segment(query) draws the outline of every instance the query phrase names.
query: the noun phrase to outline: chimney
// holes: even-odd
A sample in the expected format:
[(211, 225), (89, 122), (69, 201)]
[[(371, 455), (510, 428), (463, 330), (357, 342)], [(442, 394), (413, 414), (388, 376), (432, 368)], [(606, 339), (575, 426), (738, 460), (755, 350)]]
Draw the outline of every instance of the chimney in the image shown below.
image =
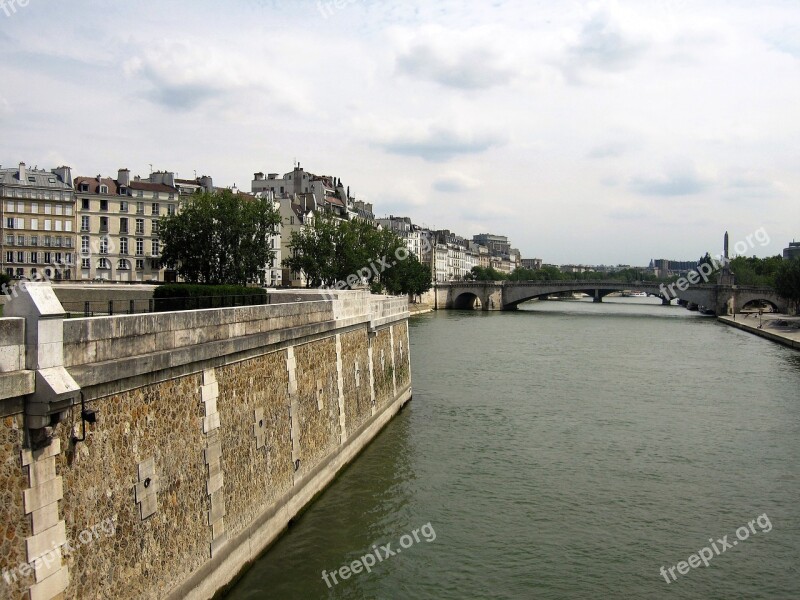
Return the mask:
[(125, 186), (125, 187), (129, 186), (130, 182), (130, 171), (126, 168), (122, 168), (124, 169), (119, 169), (118, 174), (118, 182), (120, 186)]
[(23, 184), (27, 183), (26, 166), (27, 165), (23, 162), (19, 162), (19, 179), (22, 184)]
[(73, 182), (71, 174), (71, 168), (67, 166), (61, 166), (51, 171), (51, 172), (59, 177), (61, 181), (71, 188), (73, 187)]
[(212, 177), (203, 175), (203, 176), (199, 178), (199, 184), (209, 193), (213, 192), (213, 181)]
[(256, 181), (260, 181), (264, 180), (264, 173), (259, 172), (254, 174), (254, 180)]

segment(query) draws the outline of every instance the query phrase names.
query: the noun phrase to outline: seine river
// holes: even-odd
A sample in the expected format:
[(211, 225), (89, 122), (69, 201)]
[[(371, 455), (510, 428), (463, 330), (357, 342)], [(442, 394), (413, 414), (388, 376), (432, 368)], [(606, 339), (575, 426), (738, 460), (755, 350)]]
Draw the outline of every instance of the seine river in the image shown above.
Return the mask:
[[(441, 312), (412, 319), (413, 401), (227, 595), (229, 600), (343, 598), (362, 599), (607, 599), (800, 599), (800, 354), (677, 307), (663, 307), (654, 299), (617, 299), (598, 305), (585, 301), (531, 303), (514, 313)], [(371, 553), (376, 565), (335, 583), (322, 577)]]

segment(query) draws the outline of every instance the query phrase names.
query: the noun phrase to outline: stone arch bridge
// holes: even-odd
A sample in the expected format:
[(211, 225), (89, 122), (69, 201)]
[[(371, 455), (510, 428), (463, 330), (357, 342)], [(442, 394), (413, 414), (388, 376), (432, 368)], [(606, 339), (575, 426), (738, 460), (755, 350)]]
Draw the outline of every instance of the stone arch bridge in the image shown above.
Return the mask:
[(631, 290), (641, 291), (661, 299), (666, 306), (676, 299), (687, 304), (701, 306), (718, 315), (741, 311), (745, 306), (753, 302), (764, 302), (780, 312), (788, 312), (788, 303), (770, 288), (745, 286), (704, 284), (692, 285), (681, 291), (674, 285), (647, 283), (628, 283), (612, 281), (560, 281), (481, 282), (459, 281), (436, 284), (434, 289), (436, 309), (472, 309), (478, 307), (485, 311), (501, 311), (514, 310), (523, 302), (566, 292), (585, 293), (594, 298), (594, 302), (602, 302), (602, 298), (610, 293)]

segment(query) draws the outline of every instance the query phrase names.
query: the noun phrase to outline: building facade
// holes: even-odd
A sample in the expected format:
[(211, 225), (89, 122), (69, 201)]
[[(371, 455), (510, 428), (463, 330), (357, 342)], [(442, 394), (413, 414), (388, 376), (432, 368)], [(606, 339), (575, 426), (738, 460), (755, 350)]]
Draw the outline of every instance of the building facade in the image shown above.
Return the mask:
[(174, 174), (167, 172), (155, 172), (146, 181), (136, 176), (132, 181), (129, 169), (119, 169), (117, 180), (103, 177), (76, 177), (74, 184), (78, 208), (80, 279), (121, 282), (153, 282), (176, 281), (175, 272), (166, 272), (161, 265), (161, 243), (159, 235), (160, 217), (176, 214), (180, 201), (180, 192), (175, 185)]
[(50, 171), (29, 168), (22, 161), (17, 168), (0, 169), (0, 269), (14, 279), (35, 279), (70, 280), (75, 277), (76, 265), (75, 201), (69, 167), (59, 167)]

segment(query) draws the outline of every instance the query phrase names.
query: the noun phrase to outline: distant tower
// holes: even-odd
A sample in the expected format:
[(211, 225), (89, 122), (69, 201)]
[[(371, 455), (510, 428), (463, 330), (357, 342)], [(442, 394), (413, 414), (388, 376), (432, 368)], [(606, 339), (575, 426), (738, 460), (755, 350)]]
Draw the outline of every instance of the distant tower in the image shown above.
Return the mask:
[(724, 237), (724, 257), (723, 264), (718, 277), (718, 285), (726, 285), (730, 286), (735, 284), (735, 277), (730, 267), (729, 258), (729, 235), (727, 230)]

